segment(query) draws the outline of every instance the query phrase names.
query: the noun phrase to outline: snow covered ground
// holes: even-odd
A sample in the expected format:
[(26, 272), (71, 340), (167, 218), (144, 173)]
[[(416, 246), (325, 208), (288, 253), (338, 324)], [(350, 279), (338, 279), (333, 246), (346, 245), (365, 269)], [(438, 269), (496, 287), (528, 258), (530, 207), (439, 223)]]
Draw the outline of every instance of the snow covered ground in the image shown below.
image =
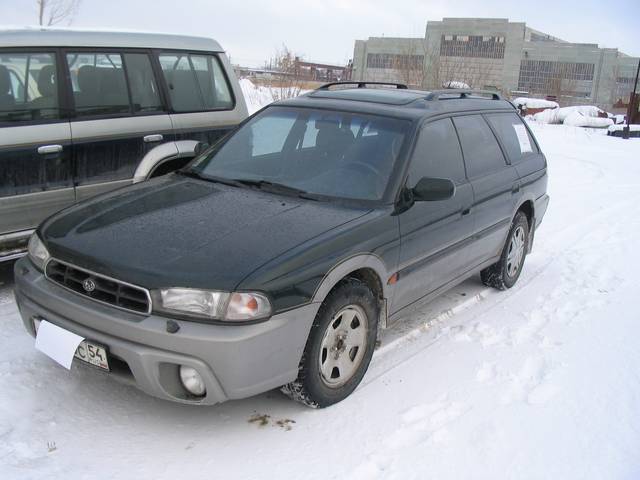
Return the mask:
[(269, 87), (256, 85), (250, 80), (245, 78), (239, 80), (241, 89), (246, 101), (248, 110), (250, 115), (254, 113), (266, 105), (274, 101), (274, 96), (272, 91)]
[[(276, 87), (272, 88), (266, 86), (254, 84), (250, 79), (242, 78), (239, 81), (241, 89), (246, 101), (248, 110), (250, 115), (256, 112), (268, 104), (272, 103), (277, 97), (280, 89)], [(301, 94), (308, 92), (308, 90), (293, 90), (295, 92)], [(291, 93), (291, 90), (284, 89)]]
[(157, 400), (86, 368), (75, 367), (69, 373), (33, 348), (34, 341), (23, 330), (12, 295), (9, 268), (0, 266), (0, 271), (0, 354), (0, 479), (206, 479), (219, 478), (400, 479), (503, 479), (640, 479), (640, 311), (638, 307), (640, 259), (637, 248), (640, 237), (640, 139), (623, 140), (573, 126), (532, 124), (549, 161), (551, 204), (518, 284), (507, 293), (487, 289), (474, 277), (384, 334), (365, 381), (349, 399), (326, 410), (310, 410), (290, 401), (277, 391), (209, 408), (188, 407)]

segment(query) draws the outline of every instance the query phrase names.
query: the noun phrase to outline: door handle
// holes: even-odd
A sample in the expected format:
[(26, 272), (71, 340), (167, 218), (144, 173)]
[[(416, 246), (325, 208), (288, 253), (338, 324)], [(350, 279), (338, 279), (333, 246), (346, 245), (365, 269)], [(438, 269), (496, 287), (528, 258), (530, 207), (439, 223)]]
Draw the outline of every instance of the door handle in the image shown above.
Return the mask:
[(62, 152), (64, 146), (55, 144), (53, 145), (45, 145), (38, 147), (37, 152), (42, 155), (58, 153)]
[(470, 208), (465, 208), (467, 209), (462, 210), (461, 215), (464, 216), (469, 214), (470, 212)]
[(163, 135), (161, 134), (151, 134), (143, 137), (143, 141), (146, 143), (158, 142), (163, 140)]
[(512, 194), (515, 194), (519, 192), (520, 190), (520, 185), (518, 184), (514, 184), (511, 190)]

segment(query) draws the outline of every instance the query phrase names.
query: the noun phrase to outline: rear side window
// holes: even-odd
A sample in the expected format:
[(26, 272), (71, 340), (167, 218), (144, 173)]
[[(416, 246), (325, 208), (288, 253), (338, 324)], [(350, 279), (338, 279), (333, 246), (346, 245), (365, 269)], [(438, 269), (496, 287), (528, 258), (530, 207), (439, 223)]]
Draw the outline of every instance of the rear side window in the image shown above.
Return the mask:
[(536, 146), (527, 129), (516, 113), (499, 113), (497, 114), (490, 114), (485, 117), (492, 127), (505, 148), (512, 163), (516, 163), (520, 161), (530, 153), (537, 153)]
[(130, 113), (130, 105), (123, 65), (122, 56), (116, 53), (71, 53), (66, 56), (71, 78), (75, 103), (75, 110), (78, 115), (92, 115)]
[(422, 177), (441, 178), (449, 179), (457, 183), (464, 183), (465, 179), (464, 163), (457, 135), (450, 119), (443, 119), (428, 124), (422, 129), (419, 135), (409, 170), (408, 184), (413, 187)]
[(149, 57), (145, 54), (135, 53), (128, 53), (124, 55), (125, 66), (131, 92), (131, 99), (134, 112), (145, 112), (162, 110), (162, 104)]
[(81, 52), (75, 53), (67, 53), (67, 63), (72, 85), (76, 115), (81, 116), (127, 114), (134, 114), (163, 110), (157, 85), (153, 75), (151, 64), (148, 55), (141, 53), (119, 53)]
[(493, 133), (481, 115), (476, 115), (468, 116), (454, 117), (453, 119), (461, 144), (464, 156), (467, 172), (470, 178), (479, 177), (496, 171), (507, 166), (501, 149)]
[(231, 92), (218, 58), (214, 55), (194, 54), (161, 54), (159, 58), (173, 107), (176, 112), (186, 112), (220, 110), (233, 109), (233, 101)]
[(0, 122), (16, 122), (55, 119), (59, 118), (58, 81), (56, 69), (55, 55), (51, 53), (0, 53)]

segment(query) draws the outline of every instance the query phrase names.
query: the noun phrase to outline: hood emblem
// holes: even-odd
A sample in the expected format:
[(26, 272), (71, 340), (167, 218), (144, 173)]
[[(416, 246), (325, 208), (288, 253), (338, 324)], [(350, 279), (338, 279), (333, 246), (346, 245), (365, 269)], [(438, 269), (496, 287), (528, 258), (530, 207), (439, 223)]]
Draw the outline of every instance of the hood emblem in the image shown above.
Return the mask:
[(83, 281), (82, 285), (84, 290), (88, 293), (89, 293), (95, 290), (96, 286), (96, 285), (93, 279), (89, 278), (88, 278)]

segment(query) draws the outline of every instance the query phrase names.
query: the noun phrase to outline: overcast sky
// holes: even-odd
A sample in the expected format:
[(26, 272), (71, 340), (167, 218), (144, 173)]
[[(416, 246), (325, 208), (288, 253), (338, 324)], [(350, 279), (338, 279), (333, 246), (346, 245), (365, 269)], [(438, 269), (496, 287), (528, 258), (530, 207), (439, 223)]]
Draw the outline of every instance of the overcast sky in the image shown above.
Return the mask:
[[(283, 43), (307, 60), (341, 64), (352, 58), (355, 39), (365, 39), (370, 36), (423, 36), (427, 20), (440, 20), (444, 17), (473, 17), (506, 18), (527, 23), (531, 27), (572, 42), (597, 43), (601, 46), (617, 48), (630, 55), (640, 56), (640, 0), (425, 0), (143, 0), (83, 0), (72, 26), (97, 28), (139, 30), (192, 34), (212, 37), (220, 42), (235, 62), (247, 65), (262, 65)], [(37, 23), (36, 0), (0, 0), (0, 23), (7, 25), (32, 25)]]

